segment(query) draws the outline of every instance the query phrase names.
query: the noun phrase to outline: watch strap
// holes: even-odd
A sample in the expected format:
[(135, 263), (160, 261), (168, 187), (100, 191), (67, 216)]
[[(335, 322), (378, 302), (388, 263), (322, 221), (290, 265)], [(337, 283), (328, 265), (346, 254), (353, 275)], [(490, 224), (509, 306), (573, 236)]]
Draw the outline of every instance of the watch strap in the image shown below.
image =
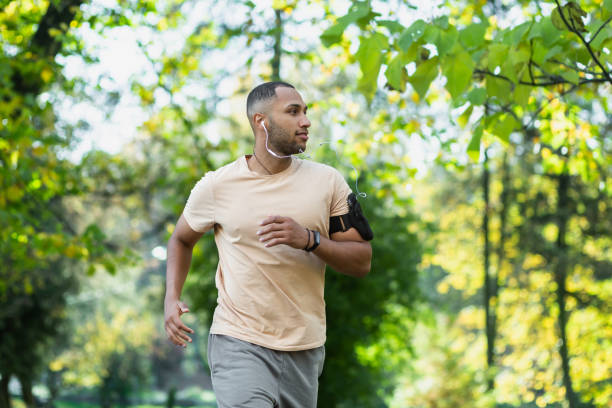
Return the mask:
[(311, 247), (306, 249), (307, 252), (311, 252), (313, 251), (319, 246), (320, 242), (320, 232), (315, 230), (312, 230), (313, 235), (314, 237), (313, 241), (314, 241), (312, 246)]

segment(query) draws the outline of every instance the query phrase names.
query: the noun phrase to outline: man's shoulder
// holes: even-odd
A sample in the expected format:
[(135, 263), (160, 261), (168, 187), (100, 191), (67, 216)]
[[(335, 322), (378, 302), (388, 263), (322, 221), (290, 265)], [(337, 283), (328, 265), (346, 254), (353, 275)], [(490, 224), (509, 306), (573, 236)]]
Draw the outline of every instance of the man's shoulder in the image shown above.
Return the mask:
[(341, 173), (337, 169), (327, 164), (314, 161), (310, 160), (299, 159), (301, 162), (300, 168), (301, 168), (307, 171), (329, 175), (338, 175)]
[(229, 176), (233, 175), (240, 170), (241, 164), (241, 160), (245, 159), (241, 156), (235, 160), (219, 167), (217, 169), (206, 172), (205, 177), (210, 177), (215, 180)]

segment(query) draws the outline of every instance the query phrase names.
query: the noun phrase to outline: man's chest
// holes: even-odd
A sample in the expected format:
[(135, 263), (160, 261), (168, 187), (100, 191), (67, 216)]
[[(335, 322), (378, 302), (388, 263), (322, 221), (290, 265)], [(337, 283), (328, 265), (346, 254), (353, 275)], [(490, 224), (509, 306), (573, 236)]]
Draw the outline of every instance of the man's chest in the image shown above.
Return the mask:
[(233, 236), (254, 235), (260, 227), (260, 222), (270, 215), (277, 215), (291, 218), (306, 228), (316, 229), (327, 235), (328, 224), (331, 204), (331, 196), (325, 188), (315, 188), (311, 185), (306, 185), (290, 182), (277, 185), (262, 183), (245, 183), (237, 188), (236, 186), (218, 189), (215, 193), (215, 221), (227, 233)]

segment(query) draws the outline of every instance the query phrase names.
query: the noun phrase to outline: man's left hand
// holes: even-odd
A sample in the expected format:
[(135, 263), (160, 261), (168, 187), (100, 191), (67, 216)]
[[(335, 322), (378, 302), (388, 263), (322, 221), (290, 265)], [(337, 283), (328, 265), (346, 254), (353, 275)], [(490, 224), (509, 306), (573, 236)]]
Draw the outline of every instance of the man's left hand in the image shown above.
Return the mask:
[(266, 218), (260, 223), (261, 227), (257, 232), (260, 241), (264, 243), (266, 247), (270, 247), (282, 244), (288, 245), (297, 249), (302, 249), (307, 245), (310, 233), (306, 229), (291, 218), (274, 215)]

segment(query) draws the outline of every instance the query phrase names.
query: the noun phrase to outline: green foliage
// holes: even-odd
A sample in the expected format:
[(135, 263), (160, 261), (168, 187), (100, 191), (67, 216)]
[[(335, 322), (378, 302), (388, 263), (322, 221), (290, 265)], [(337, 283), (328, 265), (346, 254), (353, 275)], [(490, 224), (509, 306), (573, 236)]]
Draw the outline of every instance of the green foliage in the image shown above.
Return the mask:
[(379, 33), (375, 33), (368, 37), (362, 37), (360, 40), (360, 46), (355, 56), (359, 63), (361, 68), (362, 76), (358, 83), (358, 88), (370, 101), (377, 87), (376, 82), (382, 63), (382, 57), (381, 52), (387, 45), (386, 37)]
[[(407, 231), (413, 220), (410, 216), (390, 216), (389, 212), (393, 211), (386, 200), (370, 195), (360, 201), (376, 235), (372, 243), (374, 254), (371, 273), (366, 277), (359, 280), (341, 275), (329, 269), (326, 275), (326, 301), (328, 336), (326, 344), (326, 360), (324, 373), (320, 380), (319, 406), (348, 407), (352, 406), (371, 407), (385, 406), (384, 402), (393, 392), (397, 370), (409, 355), (411, 326), (414, 317), (410, 312), (420, 296), (414, 283), (417, 275), (416, 268), (420, 255), (420, 247), (415, 235)], [(361, 188), (370, 191), (374, 188), (362, 178)], [(394, 305), (408, 312), (398, 315), (393, 312)], [(347, 383), (353, 384), (350, 390), (345, 389)], [(343, 373), (339, 379), (337, 373)]]
[[(404, 92), (409, 82), (422, 100), (440, 71), (447, 78), (444, 87), (448, 92), (453, 106), (459, 106), (467, 101), (473, 106), (487, 105), (490, 112), (509, 112), (516, 120), (507, 119), (501, 127), (489, 120), (484, 123), (484, 132), (497, 136), (506, 144), (510, 132), (517, 130), (534, 120), (529, 113), (538, 111), (539, 101), (544, 99), (546, 92), (540, 89), (551, 86), (558, 95), (586, 88), (590, 84), (612, 84), (608, 62), (612, 37), (609, 32), (610, 11), (605, 8), (594, 8), (590, 14), (591, 22), (587, 27), (582, 19), (588, 14), (577, 2), (569, 2), (563, 6), (554, 8), (551, 16), (533, 15), (513, 26), (501, 29), (496, 15), (488, 16), (478, 6), (435, 19), (429, 23), (420, 18), (404, 29), (399, 37), (395, 35), (399, 28), (391, 31), (386, 40), (376, 40), (377, 47), (368, 47), (369, 64), (360, 64), (362, 76), (358, 89), (369, 99), (377, 88), (378, 72), (382, 67), (379, 63), (387, 64), (386, 73), (389, 88)], [(372, 14), (366, 26), (359, 24), (363, 31), (383, 35), (377, 28), (388, 26), (389, 16)], [(424, 46), (436, 48), (436, 56), (428, 59), (414, 50)], [(416, 72), (411, 76), (404, 75), (404, 68), (411, 63), (417, 64)], [(476, 11), (477, 22), (469, 21), (469, 14)], [(343, 30), (355, 20), (345, 19)], [(473, 130), (480, 126), (480, 122), (474, 121)], [(327, 47), (335, 42), (323, 41)], [(362, 33), (360, 43), (368, 36)], [(359, 62), (365, 59), (360, 52)], [(601, 52), (607, 46), (608, 52)]]
[(57, 2), (12, 1), (3, 6), (0, 12), (0, 26), (2, 50), (0, 54), (0, 118), (0, 255), (4, 266), (0, 271), (0, 325), (3, 339), (0, 348), (0, 370), (3, 380), (17, 375), (24, 390), (24, 398), (30, 406), (32, 382), (41, 372), (57, 345), (65, 343), (66, 300), (76, 287), (76, 274), (87, 263), (94, 269), (98, 264), (113, 272), (118, 259), (114, 256), (117, 248), (107, 242), (105, 234), (94, 224), (88, 226), (74, 222), (75, 213), (67, 204), (68, 199), (82, 196), (89, 190), (78, 166), (65, 158), (74, 141), (74, 129), (59, 125), (52, 103), (40, 95), (53, 89), (60, 94), (71, 95), (74, 84), (62, 78), (61, 68), (53, 58), (60, 53), (80, 52), (79, 44), (69, 33), (69, 29), (81, 25), (83, 17), (79, 9), (80, 1), (66, 0)]

